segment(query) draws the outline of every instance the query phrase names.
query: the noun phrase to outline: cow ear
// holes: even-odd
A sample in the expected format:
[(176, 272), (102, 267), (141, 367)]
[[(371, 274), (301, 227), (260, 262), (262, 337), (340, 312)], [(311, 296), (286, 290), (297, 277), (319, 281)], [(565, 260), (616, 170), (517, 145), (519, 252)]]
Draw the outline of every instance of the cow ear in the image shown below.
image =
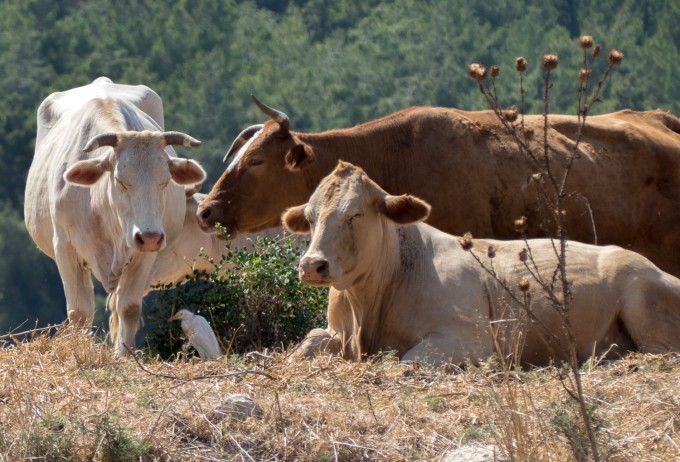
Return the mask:
[(304, 212), (305, 204), (290, 208), (285, 211), (282, 216), (282, 221), (285, 227), (289, 232), (297, 234), (306, 234), (310, 233), (310, 223), (306, 218)]
[(111, 170), (111, 166), (106, 155), (101, 156), (93, 159), (88, 159), (77, 162), (67, 169), (63, 176), (65, 181), (74, 184), (82, 186), (92, 186), (99, 180), (104, 173)]
[(387, 195), (382, 203), (381, 212), (389, 219), (399, 224), (409, 224), (426, 220), (429, 215), (431, 209), (430, 205), (420, 199), (410, 195), (405, 195), (395, 196)]
[(302, 144), (296, 144), (285, 154), (285, 163), (288, 170), (293, 171), (304, 169), (314, 161), (314, 156), (306, 146)]
[(180, 185), (190, 185), (203, 182), (206, 178), (206, 173), (202, 167), (198, 163), (193, 160), (181, 158), (170, 157), (168, 163), (171, 176), (174, 182)]

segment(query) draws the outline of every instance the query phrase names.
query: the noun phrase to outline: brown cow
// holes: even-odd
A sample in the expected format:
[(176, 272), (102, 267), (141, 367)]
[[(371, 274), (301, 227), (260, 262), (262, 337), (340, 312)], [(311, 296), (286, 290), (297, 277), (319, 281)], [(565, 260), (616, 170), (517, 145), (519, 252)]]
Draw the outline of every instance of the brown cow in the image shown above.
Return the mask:
[[(474, 236), (505, 239), (518, 238), (512, 222), (520, 216), (528, 216), (528, 237), (545, 236), (532, 175), (535, 171), (491, 111), (469, 112), (447, 108), (415, 107), (352, 128), (309, 134), (290, 131), (288, 117), (259, 103), (262, 110), (273, 118), (264, 124), (247, 128), (236, 140), (224, 159), (232, 161), (208, 196), (199, 206), (198, 215), (203, 229), (210, 230), (217, 221), (228, 227), (232, 234), (257, 231), (280, 223), (280, 215), (285, 208), (306, 202), (323, 177), (331, 172), (339, 159), (361, 166), (372, 179), (391, 194), (413, 193), (433, 206), (428, 223), (446, 232), (460, 234), (470, 231)], [(590, 201), (597, 234), (596, 240), (585, 202), (577, 196), (566, 203), (566, 225), (570, 239), (596, 244), (614, 244), (640, 252), (664, 270), (680, 276), (680, 234), (676, 231), (680, 220), (680, 119), (662, 111), (634, 112), (626, 110), (610, 114), (589, 117), (568, 183), (569, 191), (579, 192)], [(559, 171), (573, 151), (578, 124), (577, 117), (550, 115), (549, 142), (552, 148), (553, 166)], [(543, 116), (526, 116), (526, 131), (534, 134), (533, 144), (539, 152), (542, 139)]]
[[(460, 239), (420, 222), (426, 218), (431, 208), (421, 200), (409, 195), (390, 196), (357, 167), (341, 162), (331, 175), (324, 179), (307, 204), (293, 207), (284, 214), (283, 222), (292, 232), (311, 233), (311, 245), (299, 264), (301, 280), (316, 286), (331, 286), (328, 307), (328, 328), (311, 331), (299, 351), (308, 356), (324, 348), (352, 360), (391, 349), (403, 360), (418, 360), (434, 364), (476, 362), (493, 354), (492, 328), (505, 355), (520, 351), (514, 358), (524, 364), (543, 365), (554, 359), (566, 359), (568, 350), (561, 317), (530, 271), (549, 283), (555, 271), (557, 259), (553, 240), (546, 239), (505, 241), (475, 239), (472, 251), (463, 250)], [(680, 352), (680, 280), (662, 271), (641, 255), (612, 245), (601, 247), (568, 241), (566, 258), (571, 297), (569, 307), (578, 359), (582, 362), (593, 353), (617, 356), (633, 349), (645, 352)], [(518, 281), (528, 282), (529, 309), (535, 318), (529, 319), (519, 303)], [(525, 249), (531, 249), (531, 260), (525, 265), (518, 256)], [(494, 274), (483, 269), (471, 252), (475, 253)], [(519, 338), (521, 347), (517, 350), (512, 338)]]

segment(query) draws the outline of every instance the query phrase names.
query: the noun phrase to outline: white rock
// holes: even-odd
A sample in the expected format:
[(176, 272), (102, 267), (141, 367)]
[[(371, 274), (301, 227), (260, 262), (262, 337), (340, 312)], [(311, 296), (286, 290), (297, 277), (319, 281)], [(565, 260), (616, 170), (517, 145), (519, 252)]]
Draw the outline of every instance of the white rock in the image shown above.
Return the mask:
[(264, 413), (260, 406), (249, 397), (242, 394), (233, 394), (228, 397), (220, 404), (215, 408), (211, 416), (211, 420), (214, 422), (219, 422), (227, 418), (230, 418), (234, 420), (243, 421), (250, 417), (262, 417)]

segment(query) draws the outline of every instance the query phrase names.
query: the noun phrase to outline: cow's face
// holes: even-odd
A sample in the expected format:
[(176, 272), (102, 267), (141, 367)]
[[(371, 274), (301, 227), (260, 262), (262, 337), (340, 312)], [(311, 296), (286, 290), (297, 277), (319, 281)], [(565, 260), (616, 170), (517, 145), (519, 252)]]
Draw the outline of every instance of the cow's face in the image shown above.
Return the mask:
[[(204, 201), (200, 204), (197, 216), (203, 230), (207, 232), (213, 232), (217, 223), (223, 225), (234, 238), (238, 232), (244, 233), (255, 232), (280, 225), (281, 214), (286, 208), (307, 201), (309, 189), (302, 171), (315, 160), (307, 146), (299, 142), (295, 135), (288, 130), (287, 116), (283, 115), (260, 125), (255, 125), (243, 131), (236, 139), (227, 153), (224, 160), (228, 165), (222, 175)], [(285, 125), (281, 119), (285, 117)]]
[(101, 147), (110, 147), (98, 157), (77, 162), (65, 172), (64, 179), (71, 183), (89, 187), (106, 180), (104, 187), (121, 228), (125, 230), (127, 247), (143, 252), (155, 252), (167, 245), (164, 226), (166, 215), (177, 213), (180, 224), (184, 216), (184, 202), (172, 202), (184, 198), (183, 187), (177, 186), (199, 183), (205, 179), (205, 171), (194, 161), (170, 156), (165, 150), (169, 144), (182, 144), (189, 146), (199, 146), (200, 142), (186, 135), (175, 132), (151, 132), (146, 131), (104, 134), (94, 138), (85, 146), (84, 151), (88, 152)]
[(393, 196), (386, 193), (359, 168), (347, 163), (341, 162), (331, 175), (325, 178), (311, 197), (309, 203), (289, 209), (283, 216), (284, 225), (293, 233), (311, 233), (310, 247), (301, 260), (299, 266), (300, 279), (309, 284), (323, 286), (332, 286), (339, 290), (347, 289), (366, 277), (374, 266), (384, 258), (385, 244), (393, 236), (393, 227), (421, 221), (427, 218), (430, 208), (428, 204), (412, 196)]

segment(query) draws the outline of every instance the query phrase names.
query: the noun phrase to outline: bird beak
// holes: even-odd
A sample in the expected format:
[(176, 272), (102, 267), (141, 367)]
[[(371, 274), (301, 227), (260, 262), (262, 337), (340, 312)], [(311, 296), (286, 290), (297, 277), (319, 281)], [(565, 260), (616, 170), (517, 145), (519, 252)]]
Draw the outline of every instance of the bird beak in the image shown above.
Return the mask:
[(174, 315), (167, 320), (167, 322), (169, 322), (180, 319), (179, 313), (175, 313)]

